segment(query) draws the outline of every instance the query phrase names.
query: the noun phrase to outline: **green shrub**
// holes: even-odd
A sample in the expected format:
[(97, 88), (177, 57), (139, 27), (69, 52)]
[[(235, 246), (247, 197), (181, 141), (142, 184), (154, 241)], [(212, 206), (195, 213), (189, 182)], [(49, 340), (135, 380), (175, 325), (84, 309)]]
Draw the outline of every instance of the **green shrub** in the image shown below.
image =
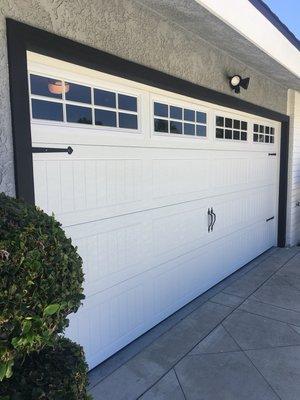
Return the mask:
[(83, 284), (82, 261), (71, 242), (66, 236), (60, 225), (53, 216), (49, 216), (34, 206), (26, 204), (21, 201), (0, 194), (0, 380), (11, 376), (14, 359), (51, 344), (55, 339), (57, 333), (62, 332), (68, 324), (67, 315), (72, 312), (76, 312), (83, 298)]
[(62, 400), (86, 400), (91, 398), (86, 394), (87, 378), (87, 366), (84, 360), (84, 356), (82, 348), (78, 345), (65, 338), (60, 338), (54, 347), (47, 347), (39, 352), (33, 352), (26, 356), (23, 362), (16, 360), (13, 376), (9, 379), (4, 380), (0, 386), (0, 400)]

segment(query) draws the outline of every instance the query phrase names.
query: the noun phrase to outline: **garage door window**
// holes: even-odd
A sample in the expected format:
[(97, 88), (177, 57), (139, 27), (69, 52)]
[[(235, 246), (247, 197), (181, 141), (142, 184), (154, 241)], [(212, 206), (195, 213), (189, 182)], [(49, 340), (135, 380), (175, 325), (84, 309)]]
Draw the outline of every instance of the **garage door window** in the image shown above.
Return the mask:
[(180, 107), (173, 105), (158, 102), (154, 102), (154, 129), (155, 133), (162, 133), (189, 136), (206, 137), (207, 133), (207, 114), (202, 111), (189, 108)]
[(30, 74), (30, 78), (29, 82), (30, 86), (32, 117), (33, 119), (92, 125), (96, 126), (111, 127), (130, 130), (138, 130), (138, 101), (137, 97), (122, 93), (111, 91), (52, 78)]
[(242, 141), (247, 141), (247, 135), (248, 123), (245, 121), (222, 116), (216, 116), (216, 138), (219, 139), (235, 140)]
[(253, 142), (260, 143), (269, 143), (273, 144), (274, 142), (274, 128), (272, 127), (267, 126), (258, 124), (253, 124)]

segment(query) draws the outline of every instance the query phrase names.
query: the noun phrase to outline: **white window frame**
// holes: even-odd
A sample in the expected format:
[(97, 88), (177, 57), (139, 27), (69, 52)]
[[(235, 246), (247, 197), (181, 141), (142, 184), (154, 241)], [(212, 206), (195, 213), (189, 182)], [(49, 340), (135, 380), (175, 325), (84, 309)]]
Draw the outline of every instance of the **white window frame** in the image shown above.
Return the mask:
[[(151, 110), (150, 112), (151, 116), (151, 136), (158, 137), (179, 138), (183, 140), (195, 140), (208, 141), (209, 137), (210, 119), (210, 110), (202, 105), (199, 105), (195, 102), (190, 102), (192, 103), (177, 100), (171, 97), (155, 95), (154, 94), (150, 96)], [(197, 112), (206, 113), (206, 123), (199, 123), (191, 121), (179, 120), (175, 118), (155, 116), (154, 111), (154, 103), (159, 103), (164, 104), (170, 107), (171, 106), (178, 107), (182, 108), (184, 116), (184, 109), (188, 109)], [(206, 136), (197, 136), (195, 130), (195, 135), (182, 134), (178, 134), (169, 132), (159, 132), (155, 131), (155, 126), (154, 119), (160, 119), (168, 121), (168, 126), (170, 121), (176, 121), (181, 122), (184, 126), (184, 123), (189, 123), (194, 124), (196, 130), (196, 125), (206, 126)]]
[[(254, 145), (263, 145), (274, 146), (277, 140), (277, 134), (276, 136), (277, 131), (275, 126), (273, 124), (263, 121), (259, 121), (257, 122), (252, 122), (252, 124), (251, 128), (252, 128), (251, 132), (251, 136), (252, 136), (251, 140)], [(273, 143), (269, 142), (265, 142), (265, 137), (266, 135), (271, 136), (269, 133), (269, 135), (264, 132), (265, 133), (255, 132), (254, 131), (254, 126), (255, 124), (259, 126), (262, 125), (264, 126), (264, 130), (266, 127), (273, 128), (274, 130), (274, 135), (271, 135), (274, 137), (274, 141)], [(258, 135), (262, 134), (264, 137), (264, 141), (262, 142), (258, 141), (254, 141), (254, 134), (258, 134)]]
[[(249, 135), (250, 137), (249, 128), (251, 122), (250, 120), (242, 115), (231, 113), (220, 112), (216, 111), (214, 114), (214, 125), (213, 129), (214, 135), (214, 139), (216, 142), (225, 143), (233, 143), (248, 144), (252, 143), (250, 141)], [(247, 130), (237, 129), (233, 128), (235, 127), (229, 128), (225, 127), (225, 119), (228, 118), (232, 119), (232, 121), (237, 120), (241, 123), (242, 121), (247, 123)], [(242, 131), (247, 133), (247, 140), (235, 139), (234, 138), (230, 139), (225, 138), (225, 130), (228, 129), (232, 131), (232, 135), (234, 130), (238, 130), (239, 132), (243, 132)], [(224, 130), (224, 138), (217, 138), (216, 135), (216, 131), (217, 127)], [(224, 118), (224, 125), (223, 127), (217, 126), (216, 121), (216, 117), (220, 117)]]
[[(29, 102), (31, 123), (45, 124), (49, 125), (89, 129), (110, 132), (118, 132), (134, 134), (142, 134), (141, 103), (141, 94), (131, 90), (125, 90), (122, 88), (119, 89), (115, 87), (102, 84), (102, 82), (92, 84), (80, 79), (70, 76), (67, 73), (62, 75), (58, 74), (54, 74), (49, 71), (42, 73), (34, 68), (30, 68), (28, 72)], [(91, 89), (91, 103), (85, 103), (68, 100), (67, 101), (64, 90), (61, 99), (39, 95), (31, 94), (30, 74), (36, 75), (55, 80), (69, 83), (73, 83), (78, 85), (85, 86)], [(100, 110), (114, 111), (116, 114), (117, 125), (119, 125), (119, 113), (123, 113), (137, 116), (138, 129), (133, 129), (98, 125), (95, 124), (95, 110)], [(34, 99), (62, 104), (63, 108), (63, 121), (57, 121), (33, 118), (31, 99)], [(69, 122), (66, 119), (66, 105), (72, 105), (80, 107), (90, 108), (92, 115), (92, 124), (85, 124)], [(98, 89), (115, 93), (116, 97), (116, 108), (106, 107), (94, 104), (94, 89)], [(137, 111), (134, 111), (119, 109), (117, 100), (119, 94), (121, 94), (137, 98)]]

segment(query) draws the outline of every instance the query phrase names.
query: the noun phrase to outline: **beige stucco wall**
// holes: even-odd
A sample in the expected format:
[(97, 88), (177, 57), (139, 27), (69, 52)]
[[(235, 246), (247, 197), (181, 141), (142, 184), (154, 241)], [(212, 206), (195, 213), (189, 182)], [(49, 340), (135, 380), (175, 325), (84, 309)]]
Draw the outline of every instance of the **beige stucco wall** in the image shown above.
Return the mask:
[(0, 0), (0, 160), (0, 190), (12, 195), (14, 194), (13, 162), (9, 94), (9, 88), (7, 60), (5, 18), (9, 17), (61, 35), (128, 59), (219, 91), (231, 94), (226, 77), (229, 73), (239, 73), (244, 76), (251, 76), (251, 84), (248, 90), (241, 93), (239, 97), (246, 100), (280, 112), (286, 113), (287, 90), (281, 86), (224, 53), (176, 24), (172, 23), (133, 0)]

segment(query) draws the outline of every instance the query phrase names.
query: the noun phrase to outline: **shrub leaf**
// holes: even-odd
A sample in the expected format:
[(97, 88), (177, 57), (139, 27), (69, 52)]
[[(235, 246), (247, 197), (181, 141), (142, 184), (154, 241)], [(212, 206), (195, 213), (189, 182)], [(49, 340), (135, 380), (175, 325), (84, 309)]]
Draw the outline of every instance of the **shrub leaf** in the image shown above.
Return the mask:
[(46, 316), (50, 316), (54, 314), (59, 310), (60, 306), (60, 304), (56, 304), (58, 303), (54, 304), (51, 304), (47, 306), (44, 310), (43, 314)]

